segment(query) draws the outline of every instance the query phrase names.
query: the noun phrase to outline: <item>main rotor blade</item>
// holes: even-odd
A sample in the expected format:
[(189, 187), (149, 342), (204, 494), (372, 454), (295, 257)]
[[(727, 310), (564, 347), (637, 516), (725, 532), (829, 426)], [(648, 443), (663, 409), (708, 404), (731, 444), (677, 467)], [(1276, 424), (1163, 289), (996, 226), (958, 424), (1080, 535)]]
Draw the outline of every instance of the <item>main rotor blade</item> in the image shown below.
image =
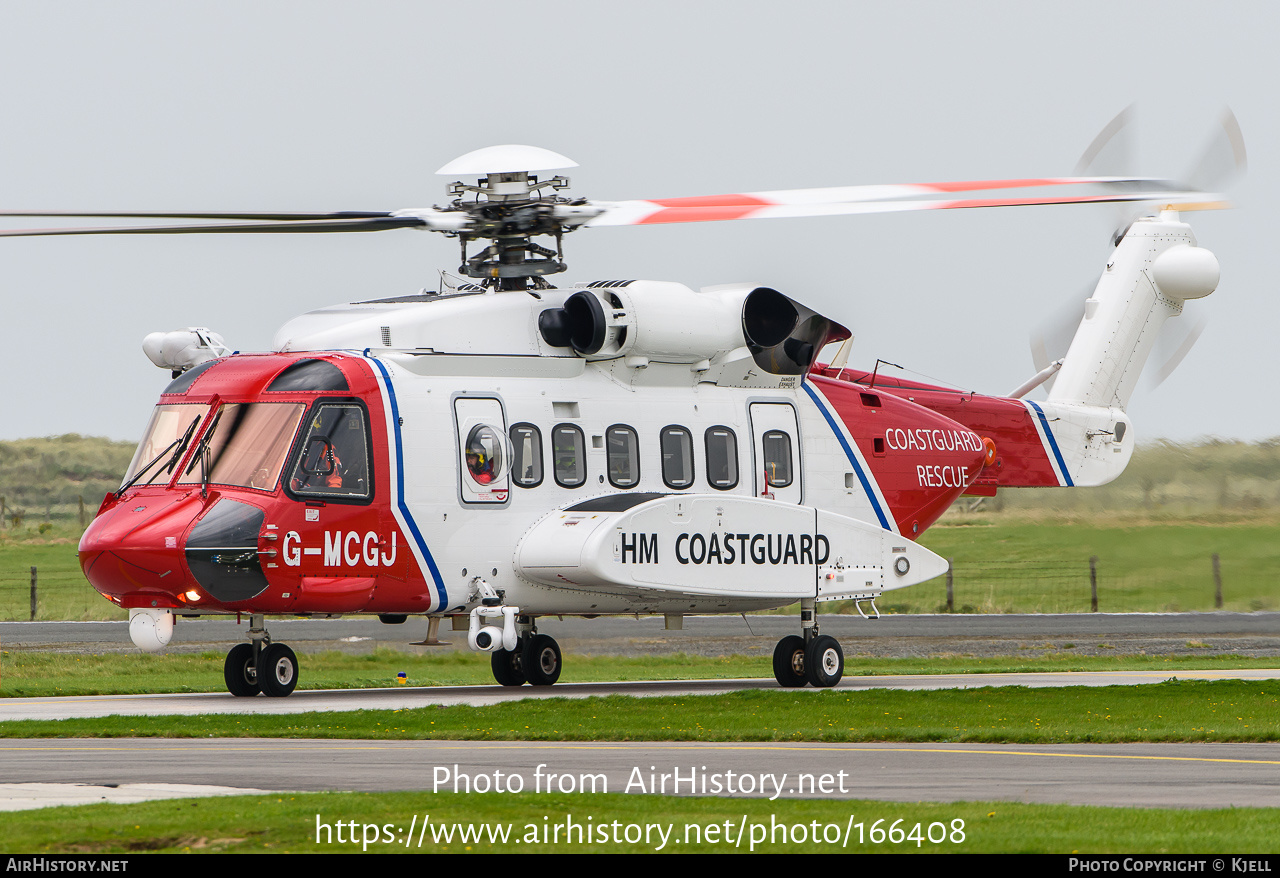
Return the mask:
[(585, 222), (585, 226), (609, 226), (798, 217), (810, 217), (931, 210), (1089, 203), (1159, 202), (1179, 211), (1221, 209), (1229, 206), (1220, 196), (1189, 190), (1150, 191), (1144, 190), (1089, 195), (1037, 196), (1027, 197), (904, 201), (900, 200), (867, 200), (858, 202), (816, 203), (665, 206), (654, 202), (640, 201), (606, 203), (596, 202), (590, 207), (601, 212)]
[(771, 205), (825, 204), (886, 201), (934, 196), (949, 193), (1060, 186), (1078, 186), (1094, 184), (1145, 186), (1162, 189), (1179, 188), (1179, 184), (1152, 178), (1090, 175), (1086, 176), (967, 181), (913, 184), (885, 184), (781, 190), (630, 201), (623, 203), (644, 203), (670, 208), (711, 207), (745, 207)]
[(64, 218), (131, 218), (135, 219), (154, 218), (175, 218), (219, 220), (300, 221), (309, 220), (375, 218), (394, 216), (390, 211), (345, 211), (318, 213), (296, 212), (151, 212), (36, 211), (9, 209), (0, 209), (0, 216)]
[(88, 235), (131, 234), (200, 234), (223, 233), (305, 233), (328, 232), (371, 232), (400, 228), (425, 227), (429, 224), (418, 216), (384, 216), (374, 218), (313, 220), (297, 222), (268, 222), (184, 225), (30, 229), (0, 230), (0, 237)]

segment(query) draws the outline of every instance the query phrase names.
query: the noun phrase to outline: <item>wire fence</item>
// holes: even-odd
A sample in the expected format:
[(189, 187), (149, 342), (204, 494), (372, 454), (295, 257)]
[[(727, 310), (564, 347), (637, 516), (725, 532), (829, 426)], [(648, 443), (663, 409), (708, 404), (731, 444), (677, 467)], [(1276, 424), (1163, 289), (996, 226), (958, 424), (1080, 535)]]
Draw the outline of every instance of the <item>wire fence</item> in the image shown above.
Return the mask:
[(1241, 565), (1236, 569), (1215, 555), (1174, 574), (1152, 570), (1118, 570), (1096, 557), (1073, 563), (1047, 563), (1008, 561), (953, 564), (947, 576), (898, 592), (886, 592), (878, 602), (882, 611), (981, 613), (1065, 613), (1198, 612), (1218, 610), (1249, 612), (1280, 609), (1280, 569), (1260, 569), (1255, 565)]
[[(885, 592), (876, 603), (882, 612), (915, 613), (1071, 613), (1188, 612), (1222, 610), (1245, 612), (1280, 609), (1280, 566), (1235, 565), (1214, 555), (1175, 575), (1150, 571), (1117, 571), (1103, 559), (1084, 559), (1077, 563), (1044, 563), (1005, 561), (954, 564), (948, 575), (911, 588)], [(124, 618), (126, 613), (97, 594), (77, 569), (45, 567), (19, 575), (10, 570), (0, 574), (0, 621), (43, 620), (107, 620)], [(840, 612), (857, 612), (851, 603), (834, 609)]]
[(27, 576), (0, 575), (0, 621), (82, 621), (124, 619), (128, 614), (105, 599), (89, 585), (79, 570), (56, 570), (33, 568)]

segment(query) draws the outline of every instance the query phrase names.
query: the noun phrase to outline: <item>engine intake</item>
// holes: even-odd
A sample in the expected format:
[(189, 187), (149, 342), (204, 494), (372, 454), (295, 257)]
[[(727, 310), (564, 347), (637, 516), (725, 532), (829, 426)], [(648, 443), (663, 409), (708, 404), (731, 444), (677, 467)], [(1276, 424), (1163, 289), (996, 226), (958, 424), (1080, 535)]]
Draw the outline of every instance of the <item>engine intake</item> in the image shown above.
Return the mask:
[(695, 292), (678, 283), (639, 281), (617, 286), (594, 285), (571, 294), (561, 307), (542, 310), (538, 322), (541, 338), (552, 347), (569, 347), (577, 354), (592, 361), (634, 356), (661, 363), (697, 363), (745, 347), (759, 367), (773, 374), (790, 375), (806, 373), (818, 352), (828, 342), (848, 338), (848, 330), (771, 288), (742, 286)]

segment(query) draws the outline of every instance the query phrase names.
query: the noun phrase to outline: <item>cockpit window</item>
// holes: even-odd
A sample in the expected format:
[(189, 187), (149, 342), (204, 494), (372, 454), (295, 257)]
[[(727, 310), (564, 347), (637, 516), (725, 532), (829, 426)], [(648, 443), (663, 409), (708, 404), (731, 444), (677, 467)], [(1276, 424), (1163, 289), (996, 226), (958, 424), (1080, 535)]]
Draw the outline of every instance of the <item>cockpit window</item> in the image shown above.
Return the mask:
[(187, 404), (157, 406), (121, 484), (123, 488), (135, 484), (146, 485), (156, 483), (167, 484), (189, 447), (197, 425), (208, 409), (206, 405)]
[(371, 466), (364, 410), (356, 404), (325, 403), (314, 409), (305, 429), (289, 478), (289, 490), (297, 495), (337, 499), (362, 500), (372, 497)]
[(203, 483), (206, 460), (209, 468), (208, 483), (271, 490), (275, 487), (305, 407), (303, 403), (227, 403), (219, 407), (179, 481), (180, 484)]
[(218, 362), (217, 360), (211, 360), (188, 369), (183, 372), (173, 379), (163, 392), (165, 394), (185, 394), (198, 377)]
[(349, 387), (344, 375), (335, 365), (326, 361), (310, 359), (293, 363), (273, 379), (266, 389), (269, 392), (326, 391), (348, 391)]

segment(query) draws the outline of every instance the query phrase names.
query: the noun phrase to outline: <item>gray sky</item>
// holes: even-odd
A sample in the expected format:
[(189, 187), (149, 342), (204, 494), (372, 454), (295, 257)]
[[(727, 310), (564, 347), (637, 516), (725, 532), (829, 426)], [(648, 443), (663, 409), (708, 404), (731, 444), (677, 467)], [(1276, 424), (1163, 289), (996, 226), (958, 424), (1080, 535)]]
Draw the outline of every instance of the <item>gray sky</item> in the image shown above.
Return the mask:
[[(1278, 203), (1275, 43), (1280, 5), (1142, 1), (1137, 3), (569, 2), (9, 2), (0, 2), (0, 206), (33, 209), (379, 210), (445, 202), (437, 168), (461, 153), (493, 143), (529, 142), (575, 158), (572, 194), (607, 200), (799, 187), (1069, 174), (1094, 135), (1127, 104), (1136, 103), (1140, 174), (1177, 177), (1186, 170), (1225, 105), (1235, 110), (1249, 148), (1250, 174), (1230, 190), (1238, 209), (1190, 217), (1201, 244), (1218, 254), (1224, 275), (1218, 292), (1198, 304), (1213, 320), (1178, 372), (1156, 390), (1141, 389), (1130, 407), (1140, 439), (1280, 435), (1280, 410), (1266, 386), (1280, 363), (1280, 304), (1270, 276), (1277, 226), (1265, 206)], [(847, 324), (857, 336), (851, 366), (885, 358), (922, 374), (983, 392), (1006, 393), (1033, 372), (1027, 339), (1036, 324), (1090, 287), (1106, 260), (1113, 215), (1106, 208), (1075, 206), (577, 231), (567, 239), (568, 282), (637, 276), (702, 285), (749, 280), (771, 285)], [(152, 330), (207, 324), (239, 350), (265, 350), (276, 328), (296, 313), (336, 302), (409, 293), (437, 283), (437, 268), (457, 269), (457, 244), (440, 236), (399, 231), (368, 235), (18, 239), (0, 241), (0, 373), (9, 392), (0, 413), (0, 439), (73, 432), (136, 440), (167, 377), (141, 353), (141, 338)]]

